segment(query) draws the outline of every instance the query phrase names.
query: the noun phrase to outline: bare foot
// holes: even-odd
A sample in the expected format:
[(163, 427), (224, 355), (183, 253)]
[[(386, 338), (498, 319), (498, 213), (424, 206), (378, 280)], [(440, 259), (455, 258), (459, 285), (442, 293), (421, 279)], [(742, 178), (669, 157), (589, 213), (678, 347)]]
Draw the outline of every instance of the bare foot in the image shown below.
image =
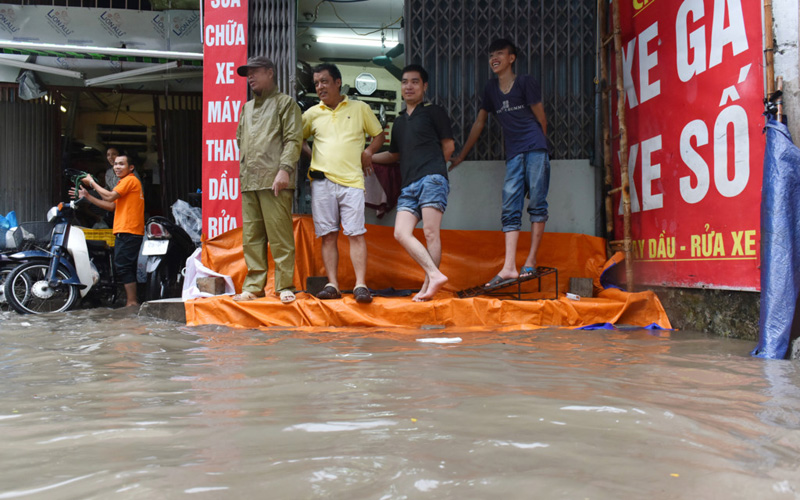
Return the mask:
[(425, 301), (430, 299), (447, 283), (448, 279), (445, 275), (440, 272), (436, 276), (429, 277), (429, 281), (428, 286), (424, 294), (422, 293), (418, 294), (414, 299), (416, 301)]
[(414, 296), (412, 300), (416, 302), (417, 302), (421, 301), (418, 296), (425, 294), (427, 290), (429, 284), (429, 280), (427, 276), (427, 274), (425, 280), (421, 287), (419, 292)]

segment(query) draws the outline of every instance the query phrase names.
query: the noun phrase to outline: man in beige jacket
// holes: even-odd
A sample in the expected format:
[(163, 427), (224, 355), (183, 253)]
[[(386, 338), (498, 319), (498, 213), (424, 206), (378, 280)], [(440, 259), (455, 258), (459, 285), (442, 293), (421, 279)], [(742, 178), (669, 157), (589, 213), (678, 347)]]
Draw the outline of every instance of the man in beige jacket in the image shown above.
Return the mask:
[(239, 302), (263, 297), (268, 274), (267, 249), (268, 242), (275, 265), (275, 290), (283, 303), (292, 303), (295, 299), (293, 282), (295, 250), (292, 220), (293, 195), (296, 184), (296, 165), (301, 151), (302, 131), (301, 111), (293, 99), (277, 90), (274, 63), (266, 57), (259, 56), (248, 59), (248, 64), (237, 68), (237, 74), (246, 78), (255, 98), (244, 104), (237, 131), (237, 138), (240, 154), (240, 178), (242, 198), (243, 238), (244, 257), (248, 270), (241, 292), (232, 298)]

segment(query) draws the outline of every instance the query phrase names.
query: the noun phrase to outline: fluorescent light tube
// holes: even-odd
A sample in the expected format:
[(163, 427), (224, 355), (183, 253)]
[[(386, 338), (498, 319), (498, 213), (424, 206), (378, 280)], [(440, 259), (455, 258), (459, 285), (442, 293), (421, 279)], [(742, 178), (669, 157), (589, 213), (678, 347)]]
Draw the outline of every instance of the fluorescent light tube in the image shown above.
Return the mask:
[(146, 75), (138, 76), (117, 80), (113, 83), (120, 85), (124, 84), (139, 83), (155, 81), (175, 80), (180, 79), (201, 78), (203, 75), (203, 71), (184, 71), (180, 72), (176, 72), (158, 75)]
[(31, 63), (26, 62), (15, 59), (11, 59), (0, 56), (0, 65), (2, 65), (37, 71), (44, 73), (48, 73), (75, 79), (83, 79), (84, 75), (80, 72)]
[(133, 77), (165, 71), (179, 67), (179, 64), (176, 60), (171, 62), (133, 70), (125, 71), (85, 80), (85, 86), (91, 86), (121, 80), (127, 80)]
[(197, 60), (203, 60), (203, 53), (197, 53), (155, 50), (146, 50), (74, 45), (25, 42), (12, 41), (6, 40), (0, 40), (0, 47), (7, 48), (25, 50), (34, 50), (60, 52), (74, 52), (88, 54), (94, 53), (108, 55), (121, 56), (148, 57), (170, 59)]
[(383, 44), (380, 40), (367, 38), (352, 38), (328, 36), (317, 36), (316, 40), (320, 43), (346, 45), (376, 47), (380, 48), (384, 46), (388, 49), (395, 46), (400, 42), (387, 40)]

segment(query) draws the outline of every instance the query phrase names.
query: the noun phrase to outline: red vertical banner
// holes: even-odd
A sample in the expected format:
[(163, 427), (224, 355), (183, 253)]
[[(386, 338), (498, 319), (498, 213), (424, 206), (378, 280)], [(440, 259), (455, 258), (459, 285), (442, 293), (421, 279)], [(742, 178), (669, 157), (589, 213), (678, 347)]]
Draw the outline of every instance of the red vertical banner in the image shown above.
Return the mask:
[(241, 225), (241, 204), (239, 178), (239, 153), (236, 136), (239, 117), (247, 97), (245, 81), (236, 74), (236, 68), (246, 63), (247, 49), (248, 0), (204, 0), (204, 17), (203, 34), (204, 56), (203, 95), (203, 207), (203, 233), (207, 238), (211, 238)]
[[(748, 0), (612, 0), (619, 2), (622, 39), (628, 147), (628, 164), (631, 192), (635, 279), (641, 284), (751, 290), (760, 290), (760, 203), (765, 139), (762, 133), (764, 82), (761, 2)], [(622, 239), (621, 201), (618, 194), (614, 200), (616, 237)], [(613, 144), (616, 180), (619, 186), (619, 140)], [(611, 135), (616, 135), (616, 122)]]

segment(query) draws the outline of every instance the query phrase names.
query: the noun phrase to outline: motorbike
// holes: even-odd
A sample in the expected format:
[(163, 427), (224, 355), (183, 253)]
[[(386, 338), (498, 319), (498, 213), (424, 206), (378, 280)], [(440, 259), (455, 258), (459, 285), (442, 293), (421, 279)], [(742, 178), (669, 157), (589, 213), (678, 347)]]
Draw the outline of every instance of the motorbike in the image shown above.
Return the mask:
[(145, 239), (142, 246), (142, 257), (145, 261), (144, 268), (146, 273), (145, 286), (145, 301), (181, 296), (187, 257), (191, 257), (198, 245), (180, 225), (163, 216), (155, 216), (148, 219), (145, 226)]
[(0, 247), (0, 306), (5, 307), (7, 303), (3, 286), (6, 279), (13, 269), (25, 261), (25, 257), (19, 253), (22, 251), (36, 248), (45, 249), (49, 243), (53, 225), (49, 222), (39, 221), (23, 223), (4, 234)]
[(16, 252), (8, 256), (23, 262), (9, 272), (3, 285), (5, 298), (12, 308), (22, 314), (37, 314), (70, 310), (81, 300), (91, 295), (104, 305), (114, 305), (124, 293), (124, 287), (115, 279), (113, 261), (113, 249), (104, 241), (88, 241), (80, 227), (72, 225), (71, 221), (80, 200), (61, 203), (49, 210), (47, 218), (52, 227), (47, 248), (36, 247)]

